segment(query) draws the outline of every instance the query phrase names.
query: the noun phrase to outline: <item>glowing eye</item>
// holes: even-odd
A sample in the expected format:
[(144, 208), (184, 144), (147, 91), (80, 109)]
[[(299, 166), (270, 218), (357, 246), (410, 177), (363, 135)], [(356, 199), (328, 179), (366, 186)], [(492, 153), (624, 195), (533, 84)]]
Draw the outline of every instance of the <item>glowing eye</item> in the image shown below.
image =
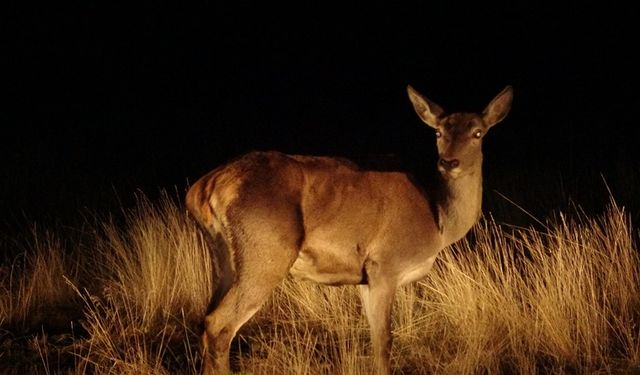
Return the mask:
[(435, 133), (437, 138), (440, 138), (442, 135), (442, 133), (438, 130), (437, 129)]
[(479, 130), (478, 130), (472, 135), (476, 138), (481, 138), (482, 134), (483, 133)]

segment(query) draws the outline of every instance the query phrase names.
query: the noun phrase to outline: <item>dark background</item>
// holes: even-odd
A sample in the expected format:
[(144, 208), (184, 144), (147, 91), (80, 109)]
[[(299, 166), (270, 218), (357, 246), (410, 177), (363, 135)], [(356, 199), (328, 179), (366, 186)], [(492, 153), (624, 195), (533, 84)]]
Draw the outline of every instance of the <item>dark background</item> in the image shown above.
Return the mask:
[(404, 91), (408, 83), (449, 111), (480, 111), (507, 83), (515, 86), (514, 104), (509, 118), (492, 130), (485, 142), (485, 211), (493, 212), (502, 221), (526, 224), (528, 218), (499, 195), (503, 194), (536, 216), (577, 203), (589, 213), (599, 213), (609, 201), (606, 182), (617, 200), (638, 217), (640, 123), (636, 121), (638, 106), (637, 12), (621, 6), (568, 3), (445, 5), (426, 2), (401, 6), (369, 2), (352, 5), (255, 5), (244, 3), (223, 7), (211, 2), (192, 2), (190, 7), (111, 8), (86, 1), (68, 9), (13, 9), (5, 13), (2, 79), (0, 89), (4, 92), (0, 116), (0, 226), (10, 233), (35, 223), (73, 224), (84, 211), (111, 212), (132, 204), (136, 190), (154, 198), (162, 188), (181, 198), (188, 183), (232, 157), (251, 149), (276, 149), (288, 152), (339, 155), (396, 154), (426, 168), (435, 168), (434, 134), (417, 119)]

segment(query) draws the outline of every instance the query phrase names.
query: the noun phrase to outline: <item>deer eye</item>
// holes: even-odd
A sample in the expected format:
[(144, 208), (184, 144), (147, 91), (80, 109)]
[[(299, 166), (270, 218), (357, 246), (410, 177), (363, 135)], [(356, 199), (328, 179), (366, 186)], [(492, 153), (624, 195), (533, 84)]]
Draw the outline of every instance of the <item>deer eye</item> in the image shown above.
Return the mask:
[(443, 135), (442, 134), (440, 130), (436, 130), (436, 131), (435, 133), (437, 138), (439, 138)]
[(474, 137), (477, 138), (481, 138), (482, 134), (482, 131), (480, 130), (476, 130), (473, 134)]

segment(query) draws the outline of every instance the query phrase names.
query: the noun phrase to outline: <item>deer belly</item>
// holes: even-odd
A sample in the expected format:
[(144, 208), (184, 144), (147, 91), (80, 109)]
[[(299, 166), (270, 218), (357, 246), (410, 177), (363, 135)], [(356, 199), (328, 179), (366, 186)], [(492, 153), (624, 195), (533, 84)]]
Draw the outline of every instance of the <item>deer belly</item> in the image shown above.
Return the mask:
[(333, 285), (356, 284), (366, 283), (366, 275), (364, 269), (364, 259), (358, 246), (354, 246), (354, 250), (322, 249), (307, 247), (303, 247), (289, 272), (298, 279), (305, 279), (324, 284)]

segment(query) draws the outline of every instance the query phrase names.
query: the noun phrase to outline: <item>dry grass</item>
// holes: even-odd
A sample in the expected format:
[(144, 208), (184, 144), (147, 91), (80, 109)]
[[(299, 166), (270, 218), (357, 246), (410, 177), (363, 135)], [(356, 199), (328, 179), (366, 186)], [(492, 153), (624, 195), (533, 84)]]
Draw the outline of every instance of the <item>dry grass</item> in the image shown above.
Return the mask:
[[(394, 336), (393, 359), (396, 374), (628, 373), (640, 370), (640, 263), (630, 222), (623, 209), (614, 205), (597, 219), (575, 214), (572, 219), (562, 215), (547, 222), (544, 230), (505, 227), (484, 219), (468, 239), (443, 253), (427, 279), (404, 288), (398, 293), (394, 310)], [(36, 233), (20, 257), (0, 269), (0, 371), (5, 373), (134, 374), (193, 374), (198, 372), (199, 358), (197, 351), (199, 324), (213, 290), (214, 263), (199, 234), (180, 207), (167, 197), (157, 204), (141, 199), (139, 207), (127, 213), (123, 226), (107, 220), (90, 231), (90, 241), (66, 247), (55, 237)], [(371, 374), (368, 330), (355, 287), (329, 287), (286, 280), (262, 310), (242, 329), (234, 344), (235, 367), (249, 374)], [(66, 317), (66, 332), (50, 329), (59, 316)], [(69, 311), (81, 311), (79, 320)]]

